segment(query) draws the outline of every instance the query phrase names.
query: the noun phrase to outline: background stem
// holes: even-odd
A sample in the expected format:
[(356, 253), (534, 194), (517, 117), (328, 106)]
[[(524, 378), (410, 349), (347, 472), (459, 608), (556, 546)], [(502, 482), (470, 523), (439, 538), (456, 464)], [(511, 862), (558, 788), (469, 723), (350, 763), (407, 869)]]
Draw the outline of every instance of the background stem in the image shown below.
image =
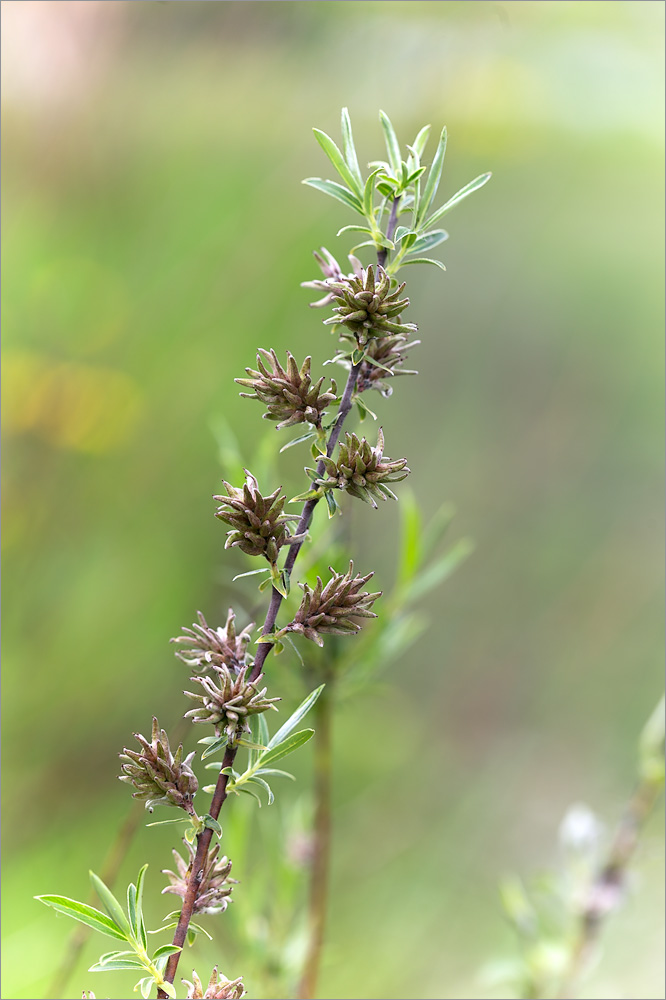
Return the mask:
[(579, 982), (592, 958), (599, 935), (607, 916), (617, 907), (623, 896), (628, 868), (638, 846), (640, 835), (647, 820), (653, 811), (662, 789), (662, 782), (643, 779), (638, 785), (629, 801), (612, 840), (606, 860), (589, 890), (587, 902), (578, 920), (577, 932), (571, 949), (570, 958), (556, 1000), (570, 1000), (575, 996)]
[(331, 801), (331, 765), (333, 689), (334, 679), (332, 670), (328, 667), (324, 679), (326, 685), (315, 706), (314, 769), (314, 786), (315, 808), (313, 847), (310, 875), (309, 912), (309, 940), (307, 953), (297, 995), (300, 1000), (313, 1000), (316, 996), (318, 979), (324, 941), (327, 908), (332, 826)]

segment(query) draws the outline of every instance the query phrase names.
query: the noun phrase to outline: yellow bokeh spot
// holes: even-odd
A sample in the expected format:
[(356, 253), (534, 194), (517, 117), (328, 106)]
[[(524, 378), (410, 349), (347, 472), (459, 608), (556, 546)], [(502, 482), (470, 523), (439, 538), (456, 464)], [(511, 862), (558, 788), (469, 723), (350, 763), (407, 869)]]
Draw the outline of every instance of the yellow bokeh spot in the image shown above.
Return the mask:
[(134, 428), (141, 410), (141, 392), (137, 383), (126, 374), (113, 369), (70, 362), (55, 362), (39, 354), (14, 352), (6, 356), (3, 371), (3, 433), (8, 435), (29, 432), (34, 433), (57, 447), (87, 453), (98, 454), (113, 450), (123, 445)]

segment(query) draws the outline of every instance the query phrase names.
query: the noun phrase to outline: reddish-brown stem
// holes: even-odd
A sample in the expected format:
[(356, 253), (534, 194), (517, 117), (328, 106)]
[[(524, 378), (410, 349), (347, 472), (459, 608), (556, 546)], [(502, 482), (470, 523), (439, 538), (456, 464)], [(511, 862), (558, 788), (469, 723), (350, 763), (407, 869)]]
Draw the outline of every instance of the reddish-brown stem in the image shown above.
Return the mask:
[[(211, 842), (213, 831), (206, 827), (197, 838), (197, 849), (193, 860), (179, 919), (172, 942), (174, 946), (182, 948), (185, 942), (189, 925), (192, 919), (205, 859)], [(353, 395), (361, 363), (351, 367), (340, 404), (338, 416), (328, 439), (326, 453), (330, 458), (337, 443), (345, 420), (353, 405)], [(221, 771), (217, 781), (210, 809), (210, 814), (216, 821), (227, 795), (226, 789), (229, 776), (222, 771), (233, 766), (238, 747), (227, 746)], [(262, 630), (263, 635), (270, 633), (274, 627), (283, 598), (278, 591), (272, 588), (270, 604)], [(311, 499), (306, 502), (295, 533), (305, 535), (310, 525), (318, 499)], [(249, 680), (253, 681), (261, 674), (265, 660), (272, 647), (270, 643), (260, 643)], [(170, 955), (164, 975), (165, 982), (173, 983), (176, 974), (181, 952)], [(291, 545), (284, 565), (285, 571), (290, 575), (302, 545), (302, 541)], [(316, 468), (320, 477), (326, 471), (321, 460)], [(167, 994), (161, 988), (157, 993), (158, 998), (166, 998)]]

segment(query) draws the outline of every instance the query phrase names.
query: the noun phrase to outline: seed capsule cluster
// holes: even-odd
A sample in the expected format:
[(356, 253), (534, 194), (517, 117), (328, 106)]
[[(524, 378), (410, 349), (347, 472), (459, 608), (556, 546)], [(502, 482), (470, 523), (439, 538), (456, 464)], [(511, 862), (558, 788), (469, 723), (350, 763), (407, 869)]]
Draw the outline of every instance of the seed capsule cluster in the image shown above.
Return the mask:
[(370, 609), (377, 598), (381, 596), (381, 592), (370, 593), (360, 590), (375, 574), (371, 573), (365, 576), (355, 575), (351, 560), (346, 574), (339, 574), (330, 566), (331, 578), (325, 586), (319, 576), (314, 590), (306, 584), (299, 584), (305, 593), (302, 602), (292, 622), (283, 631), (298, 633), (323, 647), (322, 635), (329, 634), (347, 635), (357, 633), (362, 627), (357, 619), (378, 617)]
[(198, 788), (198, 781), (189, 764), (196, 755), (193, 751), (183, 760), (183, 748), (181, 744), (173, 756), (166, 731), (160, 730), (157, 718), (153, 718), (151, 741), (146, 740), (141, 734), (134, 734), (143, 749), (139, 752), (125, 748), (119, 756), (122, 761), (120, 780), (133, 785), (136, 790), (132, 796), (144, 802), (150, 812), (155, 804), (165, 804), (182, 808), (189, 812), (193, 812), (192, 801)]
[(187, 1000), (240, 1000), (246, 994), (241, 976), (233, 981), (227, 980), (224, 976), (218, 973), (217, 967), (215, 967), (212, 974), (205, 992), (201, 980), (193, 969), (193, 982), (182, 980), (188, 988)]
[[(202, 875), (194, 907), (195, 913), (218, 914), (226, 910), (234, 884), (239, 884), (230, 875), (232, 864), (225, 855), (218, 860), (220, 848), (219, 844), (208, 851), (203, 864)], [(184, 899), (187, 889), (187, 878), (196, 853), (194, 847), (184, 840), (189, 857), (184, 860), (174, 848), (173, 853), (177, 871), (162, 870), (169, 878), (170, 884), (163, 889), (162, 893), (173, 893)]]
[(378, 443), (373, 448), (366, 439), (347, 433), (344, 440), (340, 445), (337, 459), (322, 457), (326, 473), (326, 478), (314, 478), (314, 487), (322, 490), (333, 489), (343, 490), (377, 508), (376, 500), (397, 499), (388, 484), (402, 481), (410, 472), (405, 459), (391, 460), (383, 454), (384, 439), (381, 427), (378, 432)]
[(225, 666), (234, 671), (239, 671), (247, 661), (247, 649), (255, 623), (251, 623), (238, 633), (235, 629), (235, 614), (230, 607), (225, 626), (214, 629), (209, 626), (203, 614), (197, 611), (198, 623), (193, 624), (191, 628), (183, 627), (183, 635), (172, 639), (171, 642), (187, 647), (176, 651), (176, 656), (190, 668), (199, 672), (206, 672), (214, 668)]
[(196, 703), (196, 707), (186, 713), (186, 717), (191, 717), (193, 722), (213, 724), (219, 736), (224, 731), (232, 743), (242, 732), (249, 732), (248, 720), (252, 715), (262, 713), (270, 709), (275, 709), (275, 704), (280, 698), (266, 698), (267, 688), (259, 689), (258, 685), (262, 678), (262, 673), (252, 682), (247, 679), (246, 675), (249, 665), (243, 667), (237, 672), (230, 670), (225, 664), (214, 668), (213, 675), (194, 676), (190, 679), (202, 688), (202, 693), (184, 692), (186, 696)]
[(323, 413), (337, 399), (337, 386), (333, 380), (330, 391), (322, 392), (324, 375), (313, 385), (310, 374), (311, 357), (307, 356), (300, 369), (291, 353), (287, 352), (287, 368), (283, 369), (274, 350), (267, 351), (260, 348), (257, 358), (257, 370), (246, 368), (248, 378), (234, 379), (237, 383), (253, 390), (251, 393), (241, 393), (241, 397), (259, 399), (268, 408), (263, 418), (278, 421), (277, 429), (307, 422), (320, 429)]
[(291, 538), (287, 525), (298, 517), (283, 514), (286, 497), (280, 495), (279, 488), (267, 497), (263, 496), (259, 490), (257, 480), (246, 470), (246, 482), (242, 488), (236, 488), (224, 481), (228, 496), (217, 495), (213, 498), (219, 502), (216, 517), (231, 526), (232, 530), (228, 532), (225, 548), (238, 547), (245, 553), (252, 556), (263, 555), (272, 565), (276, 564), (280, 548), (289, 542)]

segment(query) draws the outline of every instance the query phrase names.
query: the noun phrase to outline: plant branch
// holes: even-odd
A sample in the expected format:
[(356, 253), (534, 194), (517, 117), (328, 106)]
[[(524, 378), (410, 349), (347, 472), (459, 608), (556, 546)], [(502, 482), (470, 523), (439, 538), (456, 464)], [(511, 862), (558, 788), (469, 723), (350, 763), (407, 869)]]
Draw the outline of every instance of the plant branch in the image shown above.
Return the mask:
[(315, 808), (313, 853), (311, 865), (309, 911), (309, 925), (310, 937), (303, 971), (297, 994), (299, 1000), (312, 1000), (316, 995), (318, 979), (325, 934), (331, 842), (331, 751), (333, 692), (333, 674), (329, 666), (325, 674), (326, 686), (315, 706), (314, 783)]
[(606, 860), (589, 889), (586, 902), (579, 916), (577, 930), (571, 950), (569, 962), (556, 1000), (569, 1000), (576, 992), (578, 983), (593, 955), (596, 943), (606, 918), (617, 906), (623, 896), (628, 868), (638, 846), (640, 835), (659, 798), (662, 786), (661, 782), (644, 778), (639, 783), (627, 806), (613, 837)]
[[(197, 846), (178, 923), (173, 938), (173, 945), (182, 948), (185, 943), (188, 928), (193, 915), (205, 859), (211, 842), (213, 831), (206, 827), (197, 838)], [(341, 401), (338, 416), (329, 436), (326, 452), (327, 458), (331, 456), (339, 438), (344, 422), (352, 407), (354, 391), (361, 363), (351, 367)], [(228, 775), (222, 772), (227, 768), (232, 768), (237, 752), (237, 746), (227, 746), (221, 771), (217, 781), (210, 809), (210, 814), (216, 821), (227, 795)], [(262, 635), (269, 634), (274, 627), (283, 598), (276, 589), (272, 588), (270, 604), (262, 630)], [(310, 525), (318, 499), (312, 499), (306, 502), (295, 533), (305, 535)], [(272, 647), (269, 643), (260, 643), (249, 680), (254, 681), (261, 674), (265, 660)], [(170, 955), (166, 968), (164, 978), (166, 982), (173, 983), (176, 974), (181, 952)], [(303, 541), (290, 545), (284, 568), (287, 573), (291, 573)], [(323, 475), (325, 468), (321, 460), (316, 468), (319, 476)], [(158, 998), (166, 998), (164, 991), (158, 990)]]

